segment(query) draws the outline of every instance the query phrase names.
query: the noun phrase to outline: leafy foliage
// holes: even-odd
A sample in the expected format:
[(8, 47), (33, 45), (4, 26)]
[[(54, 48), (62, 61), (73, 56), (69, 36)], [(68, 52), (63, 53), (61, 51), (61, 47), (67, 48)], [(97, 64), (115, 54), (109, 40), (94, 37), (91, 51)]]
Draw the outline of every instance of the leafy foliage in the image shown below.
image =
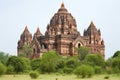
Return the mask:
[(30, 45), (24, 45), (22, 50), (20, 54), (19, 52), (19, 56), (21, 57), (25, 57), (30, 58), (31, 52), (32, 54), (32, 49)]
[(7, 72), (5, 73), (9, 74), (13, 74), (14, 72), (14, 67), (10, 65), (7, 67)]
[(78, 56), (80, 60), (84, 60), (86, 56), (86, 55), (90, 53), (90, 49), (87, 47), (79, 47), (81, 48), (76, 48), (77, 53), (78, 51)]
[(22, 59), (20, 56), (21, 60), (25, 63), (23, 64), (24, 66), (24, 72), (29, 72), (31, 69), (31, 63), (30, 59), (22, 57)]
[(40, 68), (41, 63), (41, 59), (34, 59), (36, 60), (32, 60), (31, 63), (32, 70), (36, 70)]
[(0, 60), (3, 64), (7, 64), (6, 63), (9, 57), (9, 55), (3, 52), (0, 52)]
[(106, 62), (106, 66), (107, 68), (106, 69), (107, 73), (111, 74), (114, 73), (120, 73), (120, 51), (116, 51), (113, 56), (114, 57), (109, 58)]
[(79, 78), (81, 76), (83, 78), (87, 77), (91, 77), (94, 73), (94, 69), (90, 66), (88, 65), (83, 65), (85, 64), (82, 65), (77, 68), (76, 67), (75, 73)]
[(63, 72), (67, 74), (69, 74), (73, 72), (73, 68), (64, 67)]
[(5, 65), (0, 62), (0, 76), (4, 74), (6, 72), (6, 68)]
[(73, 57), (68, 57), (68, 59), (66, 59), (65, 63), (66, 67), (71, 68), (75, 68), (79, 65), (79, 61), (77, 57), (75, 56), (76, 57), (71, 56)]
[(120, 51), (116, 51), (113, 56), (113, 58), (120, 56)]
[(101, 74), (103, 72), (102, 67), (98, 66), (95, 66), (94, 68), (95, 74)]
[(32, 79), (37, 79), (39, 77), (39, 73), (35, 71), (31, 71), (33, 72), (29, 72), (31, 73), (29, 74)]
[(104, 60), (100, 54), (88, 54), (85, 59), (85, 63), (90, 65), (93, 66), (99, 66), (104, 67), (105, 65), (105, 64)]
[(26, 61), (21, 58), (16, 56), (13, 56), (9, 58), (7, 62), (7, 66), (13, 66), (14, 68), (14, 72), (19, 73), (19, 72), (23, 72), (27, 69), (26, 65), (27, 67)]
[(112, 66), (113, 70), (115, 73), (119, 73), (120, 71), (120, 58), (114, 58), (112, 61)]
[(41, 60), (41, 67), (40, 67), (42, 72), (44, 73), (45, 72), (50, 73), (51, 72), (55, 72), (56, 71), (58, 62), (60, 57), (58, 53), (54, 51), (51, 51), (44, 53)]

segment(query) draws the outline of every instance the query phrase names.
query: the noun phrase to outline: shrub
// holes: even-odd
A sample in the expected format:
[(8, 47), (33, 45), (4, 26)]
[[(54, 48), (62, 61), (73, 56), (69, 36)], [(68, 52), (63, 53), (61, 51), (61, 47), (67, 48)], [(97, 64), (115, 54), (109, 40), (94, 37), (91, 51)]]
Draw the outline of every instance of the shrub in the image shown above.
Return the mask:
[(79, 66), (77, 69), (76, 67), (75, 73), (79, 78), (81, 76), (83, 78), (87, 77), (91, 77), (94, 73), (94, 70), (91, 66), (87, 65), (83, 65)]
[(32, 60), (31, 63), (32, 70), (35, 70), (40, 68), (41, 60), (42, 59), (34, 59), (36, 60)]
[(40, 69), (42, 73), (46, 73), (47, 71), (47, 73), (56, 72), (57, 71), (57, 67), (59, 59), (61, 58), (59, 54), (57, 52), (53, 51), (49, 51), (49, 52), (44, 53), (42, 56), (40, 67)]
[(10, 65), (14, 67), (14, 72), (19, 73), (24, 72), (24, 71), (26, 68), (27, 63), (26, 65), (25, 62), (21, 57), (13, 56), (12, 56), (10, 57), (9, 58), (7, 62), (7, 66), (11, 66)]
[(112, 68), (113, 73), (120, 73), (120, 71), (118, 67), (114, 67), (116, 68)]
[(29, 74), (32, 79), (37, 79), (39, 77), (39, 73), (35, 71), (31, 71), (33, 72), (29, 72), (31, 73)]
[(109, 79), (109, 76), (105, 76), (104, 79)]
[(73, 69), (71, 68), (65, 67), (63, 70), (64, 73), (69, 74), (73, 72)]
[(63, 69), (59, 69), (57, 72), (60, 74), (63, 74), (63, 72), (64, 74)]
[(6, 72), (6, 68), (0, 61), (0, 76), (4, 74)]
[(102, 68), (99, 66), (95, 66), (94, 69), (96, 74), (101, 74), (102, 72)]
[(65, 63), (67, 67), (72, 68), (76, 68), (78, 64), (78, 60), (76, 58), (72, 57), (73, 58), (70, 57), (67, 61), (66, 59), (66, 63)]
[(85, 58), (85, 60), (84, 60), (87, 65), (94, 66), (99, 66), (104, 67), (105, 66), (105, 62), (102, 56), (98, 53), (94, 54), (88, 54)]
[(116, 73), (120, 73), (120, 58), (115, 58), (113, 59), (112, 60), (112, 64), (113, 72)]
[(10, 65), (10, 66), (7, 67), (7, 74), (11, 74), (14, 73), (14, 67)]
[(106, 69), (107, 74), (112, 74), (113, 73), (112, 68), (107, 68), (109, 69)]

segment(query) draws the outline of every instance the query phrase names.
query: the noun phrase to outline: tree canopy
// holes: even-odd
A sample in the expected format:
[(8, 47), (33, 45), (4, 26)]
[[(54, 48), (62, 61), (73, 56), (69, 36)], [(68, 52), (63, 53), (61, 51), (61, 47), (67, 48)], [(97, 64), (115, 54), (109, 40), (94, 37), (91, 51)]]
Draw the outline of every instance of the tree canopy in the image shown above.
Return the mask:
[(41, 60), (41, 70), (42, 72), (46, 72), (50, 73), (51, 72), (55, 72), (57, 67), (57, 66), (60, 56), (57, 52), (53, 51), (49, 51), (45, 53), (44, 53)]
[(120, 56), (120, 51), (116, 51), (113, 56), (113, 58)]
[(105, 65), (105, 63), (103, 57), (98, 53), (94, 54), (88, 54), (85, 59), (85, 63), (90, 65), (93, 66), (99, 66), (104, 67)]
[(86, 55), (90, 53), (90, 49), (87, 47), (79, 47), (81, 48), (76, 48), (77, 53), (78, 51), (78, 56), (80, 60), (84, 60), (86, 56)]

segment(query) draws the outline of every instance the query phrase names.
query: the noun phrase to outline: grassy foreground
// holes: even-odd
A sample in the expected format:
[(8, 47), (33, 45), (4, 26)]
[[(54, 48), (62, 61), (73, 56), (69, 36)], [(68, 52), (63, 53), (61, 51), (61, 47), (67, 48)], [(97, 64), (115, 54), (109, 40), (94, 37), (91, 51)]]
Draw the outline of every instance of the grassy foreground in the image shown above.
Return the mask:
[[(44, 74), (41, 75), (40, 73), (40, 76), (36, 79), (31, 79), (29, 75), (4, 75), (0, 77), (0, 80), (116, 80), (120, 80), (120, 76), (118, 75), (94, 75), (93, 77), (89, 78), (83, 78), (85, 79), (78, 78), (74, 75), (61, 75), (49, 74), (51, 75), (47, 74), (42, 75)], [(109, 76), (109, 79), (104, 79), (105, 76)], [(58, 79), (56, 79), (56, 78), (57, 78)]]

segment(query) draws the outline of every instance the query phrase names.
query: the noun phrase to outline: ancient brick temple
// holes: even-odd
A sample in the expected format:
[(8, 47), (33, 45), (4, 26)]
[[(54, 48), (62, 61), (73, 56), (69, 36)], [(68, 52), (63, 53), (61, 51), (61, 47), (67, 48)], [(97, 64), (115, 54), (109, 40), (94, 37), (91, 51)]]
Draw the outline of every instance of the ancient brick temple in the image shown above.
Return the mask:
[(32, 38), (32, 34), (29, 31), (26, 25), (24, 32), (21, 35), (20, 40), (18, 42), (18, 48), (17, 46), (18, 52), (18, 56), (22, 50), (24, 45), (29, 45), (31, 46), (33, 50), (31, 54), (31, 58), (36, 58), (41, 57), (41, 55), (45, 52), (49, 51), (50, 50), (55, 50), (60, 54), (64, 56), (70, 55), (72, 56), (77, 54), (75, 50), (75, 48), (77, 48), (83, 46), (89, 47), (91, 49), (91, 53), (100, 53), (104, 58), (104, 51), (105, 49), (104, 42), (101, 38), (101, 34), (100, 30), (97, 29), (93, 22), (91, 22), (89, 26), (84, 32), (83, 36), (81, 36), (79, 30), (78, 32), (77, 27), (75, 19), (71, 14), (71, 13), (68, 12), (63, 3), (62, 3), (60, 8), (57, 13), (56, 12), (50, 21), (51, 22), (47, 25), (47, 29), (44, 35), (40, 32), (39, 28), (37, 28), (36, 32)]

